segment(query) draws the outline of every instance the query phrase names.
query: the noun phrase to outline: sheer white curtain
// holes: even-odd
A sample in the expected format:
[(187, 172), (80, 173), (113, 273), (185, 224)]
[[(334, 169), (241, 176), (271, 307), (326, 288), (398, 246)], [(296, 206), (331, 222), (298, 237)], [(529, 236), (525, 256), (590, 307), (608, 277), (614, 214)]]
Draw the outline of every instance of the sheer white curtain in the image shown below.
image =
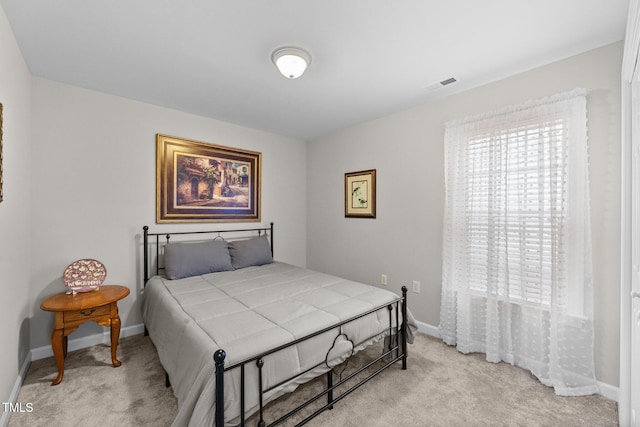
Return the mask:
[(590, 218), (587, 142), (586, 91), (576, 90), (486, 114), (446, 123), (445, 136), (445, 180), (446, 184), (440, 333), (444, 341), (465, 353), (482, 351), (490, 362), (504, 361), (527, 369), (561, 395), (584, 395), (598, 392), (594, 369)]

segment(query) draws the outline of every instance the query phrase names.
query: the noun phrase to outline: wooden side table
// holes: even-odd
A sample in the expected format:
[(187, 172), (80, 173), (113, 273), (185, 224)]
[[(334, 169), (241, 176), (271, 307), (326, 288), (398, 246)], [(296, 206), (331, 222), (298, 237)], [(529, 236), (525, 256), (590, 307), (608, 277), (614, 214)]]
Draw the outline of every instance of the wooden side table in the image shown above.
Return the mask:
[(131, 293), (127, 287), (116, 285), (103, 285), (98, 290), (73, 294), (58, 294), (49, 298), (42, 303), (40, 309), (47, 311), (55, 312), (55, 326), (51, 337), (52, 348), (58, 369), (58, 377), (52, 382), (52, 386), (58, 384), (62, 381), (64, 373), (64, 360), (67, 354), (67, 337), (82, 324), (88, 321), (93, 321), (102, 326), (109, 326), (111, 330), (111, 355), (113, 366), (117, 367), (122, 364), (116, 357), (117, 344), (119, 339), (121, 322), (118, 313), (117, 302)]

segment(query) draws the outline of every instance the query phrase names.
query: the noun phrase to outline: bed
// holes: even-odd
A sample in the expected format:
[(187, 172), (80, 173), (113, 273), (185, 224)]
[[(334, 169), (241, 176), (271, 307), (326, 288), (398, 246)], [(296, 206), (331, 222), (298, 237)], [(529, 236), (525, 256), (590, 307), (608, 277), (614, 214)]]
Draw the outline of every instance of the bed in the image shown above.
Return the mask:
[[(407, 308), (405, 287), (401, 296), (382, 289), (276, 261), (273, 257), (274, 226), (272, 222), (269, 227), (234, 230), (163, 233), (151, 233), (146, 225), (143, 229), (143, 266), (145, 283), (142, 313), (146, 331), (154, 344), (178, 402), (178, 413), (172, 426), (243, 426), (250, 415), (259, 413), (259, 426), (267, 425), (262, 413), (266, 403), (321, 375), (326, 375), (326, 390), (268, 425), (275, 425), (314, 402), (322, 402), (321, 406), (306, 417), (304, 423), (327, 409), (382, 371), (401, 362), (402, 370), (407, 368), (407, 348), (417, 327)], [(347, 377), (334, 382), (333, 369), (354, 354), (386, 337), (384, 351), (374, 361)], [(334, 396), (334, 390), (348, 381), (358, 381), (346, 391)], [(375, 363), (379, 365), (365, 379), (355, 376)]]

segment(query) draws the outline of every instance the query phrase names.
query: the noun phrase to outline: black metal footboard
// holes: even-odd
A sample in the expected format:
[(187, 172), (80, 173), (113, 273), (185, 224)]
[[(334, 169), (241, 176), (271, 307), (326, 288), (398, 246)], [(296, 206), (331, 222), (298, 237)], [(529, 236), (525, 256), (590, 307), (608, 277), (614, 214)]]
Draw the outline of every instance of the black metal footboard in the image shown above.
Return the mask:
[[(332, 409), (334, 404), (342, 399), (397, 362), (402, 360), (402, 369), (406, 371), (407, 365), (407, 288), (402, 286), (402, 296), (390, 302), (286, 344), (274, 348), (258, 356), (225, 367), (226, 352), (221, 349), (214, 352), (216, 393), (215, 400), (215, 427), (224, 427), (224, 373), (236, 369), (240, 369), (240, 426), (245, 427), (245, 366), (255, 363), (258, 370), (259, 406), (259, 427), (274, 426), (278, 425), (299, 412), (311, 404), (326, 396), (327, 402), (296, 425), (303, 425), (328, 409)], [(389, 317), (388, 343), (385, 350), (381, 355), (334, 384), (333, 377), (333, 369), (328, 369), (326, 389), (267, 425), (264, 419), (264, 413), (263, 394), (312, 370), (323, 364), (324, 362), (302, 373), (291, 377), (267, 389), (263, 389), (263, 379), (262, 372), (265, 357), (269, 355), (335, 329), (339, 328), (338, 336), (342, 334), (342, 326), (385, 308), (388, 309)], [(381, 366), (364, 378), (357, 381), (341, 394), (334, 396), (336, 388), (355, 379), (357, 375), (368, 369), (380, 361)], [(361, 342), (366, 342), (376, 337), (369, 337)], [(395, 312), (395, 327), (392, 317)], [(401, 311), (403, 320), (398, 319)], [(353, 343), (355, 347), (363, 343)]]

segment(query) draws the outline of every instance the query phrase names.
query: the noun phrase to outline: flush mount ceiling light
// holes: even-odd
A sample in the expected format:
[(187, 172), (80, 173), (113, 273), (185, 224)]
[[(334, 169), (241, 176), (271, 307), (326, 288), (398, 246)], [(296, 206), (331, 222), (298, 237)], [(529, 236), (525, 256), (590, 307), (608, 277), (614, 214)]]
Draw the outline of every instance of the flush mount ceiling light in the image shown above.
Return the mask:
[(303, 49), (292, 47), (284, 47), (276, 50), (272, 53), (272, 61), (284, 77), (291, 79), (299, 78), (305, 71), (311, 62), (311, 57), (309, 53)]

